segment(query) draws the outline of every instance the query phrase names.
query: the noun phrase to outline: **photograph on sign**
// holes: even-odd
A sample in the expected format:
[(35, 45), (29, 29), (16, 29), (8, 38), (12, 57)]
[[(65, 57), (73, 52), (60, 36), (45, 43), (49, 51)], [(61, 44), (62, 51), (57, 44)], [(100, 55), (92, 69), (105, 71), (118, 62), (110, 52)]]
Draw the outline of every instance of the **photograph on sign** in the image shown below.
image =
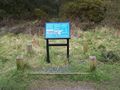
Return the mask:
[(46, 39), (52, 39), (65, 38), (70, 38), (70, 24), (67, 22), (63, 23), (65, 22), (61, 23), (63, 22), (55, 22), (53, 23), (46, 23), (45, 36)]

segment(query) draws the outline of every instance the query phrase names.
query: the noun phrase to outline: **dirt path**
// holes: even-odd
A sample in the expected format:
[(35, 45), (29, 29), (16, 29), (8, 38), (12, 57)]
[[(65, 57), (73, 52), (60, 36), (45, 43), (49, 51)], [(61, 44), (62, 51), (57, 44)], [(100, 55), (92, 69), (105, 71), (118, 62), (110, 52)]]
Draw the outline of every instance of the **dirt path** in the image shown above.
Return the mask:
[(62, 81), (50, 81), (52, 82), (48, 81), (35, 81), (30, 85), (29, 90), (96, 90), (93, 83), (92, 84), (87, 82), (68, 82), (64, 81), (66, 82)]
[(36, 88), (30, 90), (95, 90), (95, 89), (88, 87), (84, 87), (80, 86), (82, 87), (74, 87), (62, 88), (58, 87), (60, 88)]

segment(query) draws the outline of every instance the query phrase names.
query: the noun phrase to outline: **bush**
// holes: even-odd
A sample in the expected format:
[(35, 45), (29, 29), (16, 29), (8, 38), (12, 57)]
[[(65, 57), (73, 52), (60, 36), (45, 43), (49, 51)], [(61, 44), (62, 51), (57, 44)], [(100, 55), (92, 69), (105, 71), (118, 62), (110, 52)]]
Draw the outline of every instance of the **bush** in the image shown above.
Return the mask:
[(119, 53), (116, 53), (112, 51), (108, 51), (104, 52), (101, 52), (101, 58), (99, 60), (103, 62), (116, 62), (120, 60), (120, 58), (118, 54)]
[(107, 51), (105, 46), (101, 45), (97, 48), (100, 50), (100, 54), (98, 60), (102, 62), (116, 62), (120, 60), (119, 52), (120, 52), (120, 51), (111, 51)]
[(44, 11), (40, 9), (35, 9), (34, 12), (35, 16), (39, 19), (43, 18), (44, 17), (48, 18), (48, 14)]
[(71, 17), (73, 20), (76, 16), (77, 17), (81, 18), (79, 19), (83, 21), (86, 20), (95, 22), (99, 22), (102, 21), (105, 17), (106, 8), (103, 1), (101, 0), (75, 0), (77, 1), (70, 2), (63, 5), (63, 9), (62, 7), (61, 10), (60, 16), (61, 14), (63, 18), (66, 18)]
[(7, 12), (4, 10), (0, 9), (0, 20), (7, 16)]

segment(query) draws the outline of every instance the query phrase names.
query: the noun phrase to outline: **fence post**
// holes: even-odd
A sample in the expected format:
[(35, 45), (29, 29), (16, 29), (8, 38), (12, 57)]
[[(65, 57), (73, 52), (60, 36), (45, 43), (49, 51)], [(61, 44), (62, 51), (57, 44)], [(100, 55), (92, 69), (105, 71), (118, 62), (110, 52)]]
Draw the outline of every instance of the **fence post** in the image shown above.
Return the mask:
[(17, 70), (20, 70), (24, 68), (23, 57), (24, 56), (17, 56), (16, 61)]
[(90, 71), (95, 71), (97, 66), (97, 63), (96, 56), (91, 56), (89, 57), (90, 63)]
[(83, 48), (84, 54), (88, 52), (88, 44), (86, 40), (83, 44)]
[(29, 53), (29, 54), (33, 52), (32, 45), (31, 43), (28, 43), (26, 49), (27, 49), (27, 53)]

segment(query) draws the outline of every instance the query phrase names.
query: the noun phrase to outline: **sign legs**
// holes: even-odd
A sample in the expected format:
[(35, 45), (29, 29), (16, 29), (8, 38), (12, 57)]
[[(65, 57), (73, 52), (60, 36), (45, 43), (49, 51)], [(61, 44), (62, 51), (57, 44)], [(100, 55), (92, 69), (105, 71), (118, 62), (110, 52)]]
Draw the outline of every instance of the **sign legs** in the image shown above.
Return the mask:
[(49, 44), (49, 39), (46, 39), (46, 47), (47, 59), (47, 63), (50, 63), (51, 62), (50, 59), (49, 47), (52, 46), (67, 46), (67, 57), (69, 63), (69, 39), (65, 39), (67, 40), (67, 43), (65, 44)]
[(47, 58), (47, 62), (50, 63), (50, 59), (49, 50), (49, 40), (47, 38), (46, 42), (46, 46)]
[(69, 62), (69, 39), (67, 39), (67, 58)]

